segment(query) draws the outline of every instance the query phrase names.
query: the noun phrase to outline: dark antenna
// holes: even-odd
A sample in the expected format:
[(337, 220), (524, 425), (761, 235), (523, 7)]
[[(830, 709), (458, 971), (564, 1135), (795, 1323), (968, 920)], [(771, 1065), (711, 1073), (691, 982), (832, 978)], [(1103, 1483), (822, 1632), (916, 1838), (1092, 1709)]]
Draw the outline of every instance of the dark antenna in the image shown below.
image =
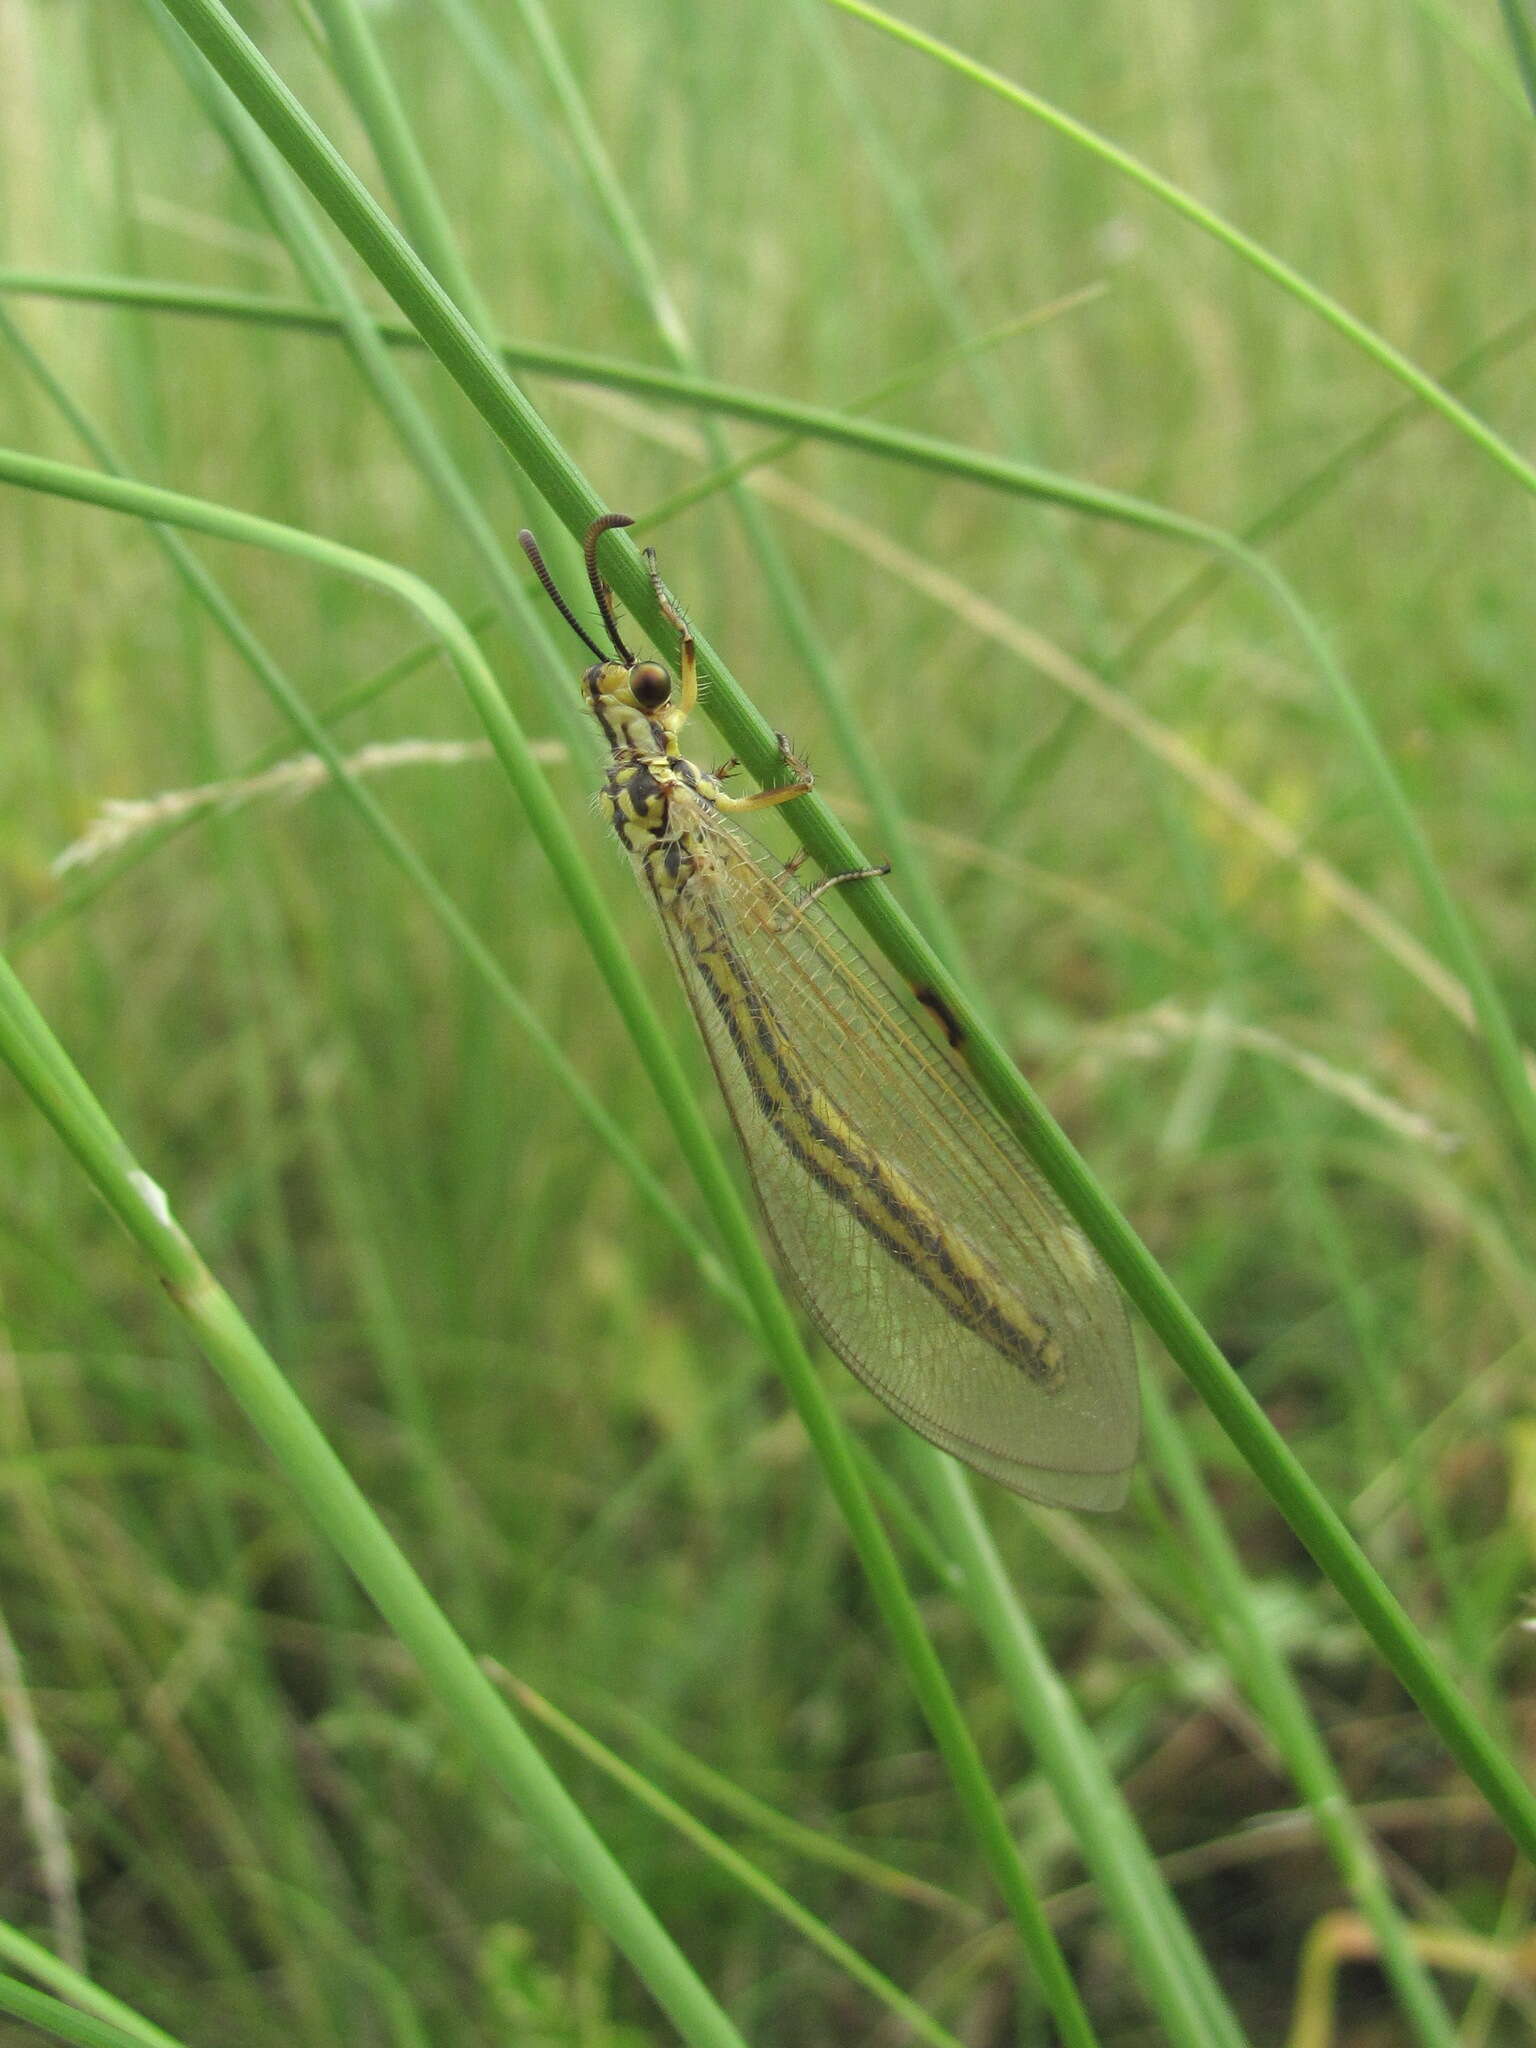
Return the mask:
[(519, 532), (518, 540), (545, 592), (569, 626), (600, 662), (606, 662), (607, 656), (578, 620), (558, 589), (531, 532), (525, 528)]
[(620, 659), (626, 666), (633, 667), (636, 659), (620, 636), (612, 607), (611, 594), (597, 567), (596, 553), (598, 542), (606, 531), (630, 526), (635, 523), (631, 515), (610, 511), (596, 519), (589, 528), (584, 541), (584, 555), (590, 583), (606, 628)]

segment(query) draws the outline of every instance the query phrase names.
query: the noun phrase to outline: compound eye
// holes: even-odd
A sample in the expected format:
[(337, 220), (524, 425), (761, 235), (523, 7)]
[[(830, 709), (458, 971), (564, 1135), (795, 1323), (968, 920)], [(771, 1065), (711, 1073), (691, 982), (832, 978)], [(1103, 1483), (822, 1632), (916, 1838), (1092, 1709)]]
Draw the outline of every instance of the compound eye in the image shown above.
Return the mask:
[(630, 692), (637, 706), (646, 711), (654, 711), (666, 703), (671, 695), (672, 681), (668, 670), (660, 662), (642, 661), (634, 665), (629, 676)]

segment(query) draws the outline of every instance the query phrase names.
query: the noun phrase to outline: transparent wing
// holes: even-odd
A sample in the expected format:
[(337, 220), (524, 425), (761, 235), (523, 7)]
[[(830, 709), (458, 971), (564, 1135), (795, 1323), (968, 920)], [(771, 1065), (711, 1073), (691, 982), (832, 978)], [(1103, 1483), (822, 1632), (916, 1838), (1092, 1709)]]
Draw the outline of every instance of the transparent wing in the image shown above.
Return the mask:
[[(652, 896), (745, 1152), (767, 1226), (787, 1271), (829, 1346), (885, 1404), (921, 1435), (1017, 1492), (1051, 1505), (1108, 1510), (1123, 1504), (1138, 1443), (1139, 1409), (1134, 1348), (1123, 1300), (1100, 1259), (965, 1073), (943, 1057), (821, 907), (783, 878), (777, 863), (701, 804), (694, 807), (699, 854), (678, 893)], [(929, 1268), (958, 1258), (1038, 1332), (1053, 1370), (1030, 1370), (963, 1318)], [(901, 1206), (891, 1188), (921, 1190), (927, 1214), (897, 1238), (883, 1211)], [(862, 1205), (847, 1185), (871, 1154), (890, 1164), (888, 1180)]]

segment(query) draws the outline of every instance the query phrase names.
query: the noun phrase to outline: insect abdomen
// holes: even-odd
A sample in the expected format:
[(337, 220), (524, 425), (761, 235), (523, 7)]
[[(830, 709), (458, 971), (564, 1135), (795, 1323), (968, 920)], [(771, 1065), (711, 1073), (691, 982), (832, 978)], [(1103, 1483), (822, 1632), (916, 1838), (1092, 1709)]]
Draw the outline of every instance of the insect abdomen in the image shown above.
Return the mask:
[(1047, 1390), (1063, 1383), (1062, 1354), (1048, 1326), (1004, 1286), (994, 1269), (951, 1229), (894, 1162), (870, 1144), (834, 1101), (807, 1073), (768, 1001), (717, 921), (710, 920), (707, 935), (688, 933), (691, 955), (760, 1111), (798, 1165), (952, 1316)]

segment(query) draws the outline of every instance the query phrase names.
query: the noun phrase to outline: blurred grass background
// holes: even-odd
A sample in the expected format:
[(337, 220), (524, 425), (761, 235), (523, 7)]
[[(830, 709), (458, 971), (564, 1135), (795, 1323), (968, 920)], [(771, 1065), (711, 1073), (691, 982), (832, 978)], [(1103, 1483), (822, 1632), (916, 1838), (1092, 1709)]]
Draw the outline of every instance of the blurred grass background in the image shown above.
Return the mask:
[[(780, 1814), (937, 1890), (915, 1896), (851, 1876), (755, 1813), (722, 1823), (768, 1869), (970, 2043), (1016, 2039), (1031, 2024), (1008, 1941), (793, 1417), (748, 1340), (334, 795), (213, 814), (39, 938), (26, 929), (59, 898), (51, 864), (111, 797), (145, 797), (236, 774), (283, 731), (143, 534), (97, 513), (12, 493), (0, 551), (9, 744), (0, 855), (13, 956), (71, 1051), (469, 1639), (720, 1820), (672, 1744)], [(1277, 859), (1167, 757), (1182, 743), (1421, 939), (1419, 906), (1315, 681), (1271, 610), (1225, 583), (1176, 632), (1143, 630), (1200, 564), (1165, 544), (842, 451), (804, 445), (775, 465), (797, 494), (769, 501), (870, 750), (894, 783), (971, 960), (972, 977), (1022, 1062), (1415, 1616), (1517, 1754), (1530, 1751), (1530, 1639), (1519, 1634), (1536, 1530), (1530, 1211), (1465, 1029), (1432, 985), (1297, 861)], [(0, 1913), (56, 1944), (77, 1899), (97, 1977), (192, 2039), (625, 2041), (668, 2037), (513, 1815), (489, 1801), (412, 1677), (186, 1348), (55, 1141), (13, 1089), (4, 1092), (3, 1617), (50, 1751), (75, 1868), (51, 1875), (12, 1765)], [(565, 52), (711, 375), (835, 405), (944, 355), (960, 336), (1043, 320), (909, 383), (880, 415), (1242, 529), (1399, 404), (1399, 394), (1299, 309), (1060, 143), (910, 53), (798, 7), (561, 1)], [(1492, 20), (1467, 9), (932, 7), (924, 21), (1060, 102), (1213, 203), (1438, 372), (1530, 314), (1530, 118)], [(1525, 1034), (1533, 1029), (1529, 511), (1505, 479), (1434, 421), (1353, 460), (1274, 544), (1382, 731)], [(1242, 1703), (1199, 1579), (1147, 1479), (1123, 1517), (1063, 1524), (987, 1491), (987, 1509), (1022, 1590), (1253, 2039), (1289, 2026), (1305, 1948), (1347, 1943), (1338, 1881)], [(485, 601), (464, 549), (334, 342), (266, 329), (10, 298), (7, 308), (136, 474), (311, 528), (410, 565), (473, 613)], [(291, 262), (138, 7), (13, 0), (0, 12), (8, 262), (301, 297)], [(1441, 1982), (1469, 2041), (1516, 2041), (1535, 2011), (1527, 1877), (1242, 1468), (1198, 1409), (1186, 1421), (1279, 1641), (1291, 1655), (1410, 1920), (1469, 1939)], [(397, 3), (372, 15), (482, 295), (509, 337), (661, 363), (656, 334), (585, 184), (520, 11)], [(669, 1134), (520, 821), (486, 768), (403, 766), (373, 786), (686, 1208)], [(864, 2038), (879, 2022), (864, 1996), (597, 1772), (550, 1752), (682, 1945), (757, 2040)], [(963, 1615), (935, 1588), (927, 1611), (1104, 2042), (1158, 2039)], [(655, 533), (663, 565), (713, 639), (812, 758), (834, 803), (850, 786), (779, 616), (715, 498)], [(201, 542), (213, 568), (315, 704), (407, 650), (400, 620), (365, 589)], [(678, 412), (529, 380), (550, 421), (616, 505), (642, 513), (699, 473), (697, 428)], [(531, 511), (467, 407), (417, 354), (397, 360), (506, 537)], [(367, 147), (304, 16), (280, 6), (245, 17), (276, 66), (365, 170)], [(429, 667), (344, 727), (347, 740), (468, 739), (472, 724), (440, 669)], [(76, 461), (81, 447), (13, 352), (0, 355), (5, 441)], [(1323, 1994), (1341, 2043), (1408, 2039), (1368, 1952)], [(1528, 359), (1516, 346), (1467, 388), (1517, 445), (1531, 437)], [(688, 1021), (616, 859), (600, 864), (706, 1092)], [(488, 641), (498, 674), (537, 733), (552, 729), (527, 658)], [(832, 1382), (876, 1460), (900, 1434), (842, 1375)], [(1139, 728), (1085, 710), (1071, 664), (1105, 678)], [(595, 779), (596, 747), (551, 769), (575, 819)], [(1040, 659), (999, 643), (980, 602), (1034, 636)]]

